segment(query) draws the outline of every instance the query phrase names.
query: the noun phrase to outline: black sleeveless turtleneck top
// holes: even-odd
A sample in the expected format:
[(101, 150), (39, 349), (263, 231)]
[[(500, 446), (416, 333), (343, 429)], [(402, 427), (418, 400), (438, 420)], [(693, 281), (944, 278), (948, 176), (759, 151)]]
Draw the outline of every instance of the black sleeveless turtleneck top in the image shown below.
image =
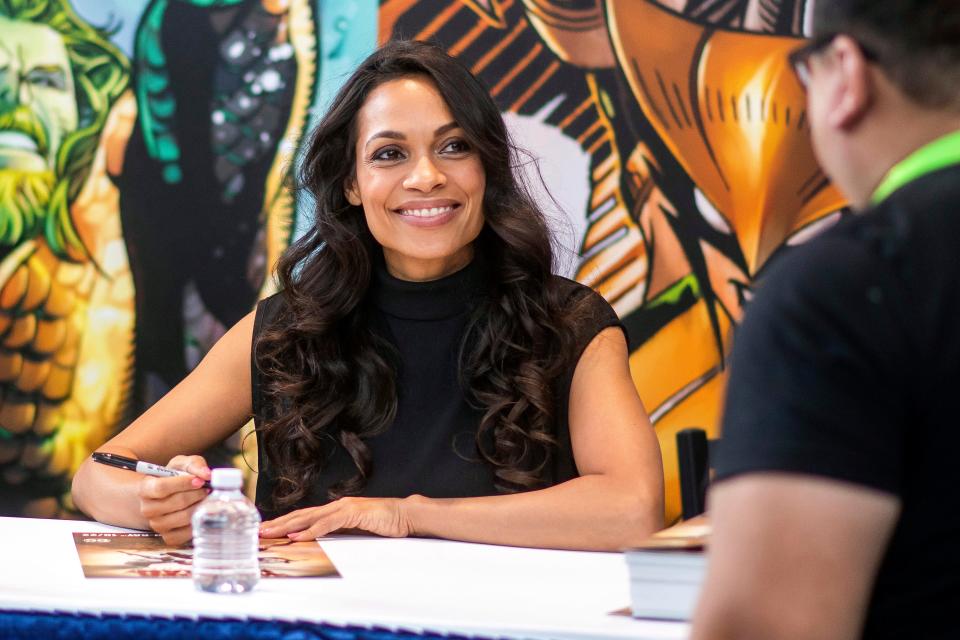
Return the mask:
[[(392, 277), (382, 265), (375, 272), (369, 293), (377, 318), (377, 330), (395, 346), (399, 360), (397, 380), (398, 409), (394, 423), (382, 433), (365, 440), (371, 451), (373, 469), (362, 495), (376, 497), (404, 497), (414, 494), (437, 498), (497, 495), (492, 468), (479, 457), (474, 439), (483, 411), (470, 407), (460, 386), (459, 365), (460, 346), (468, 321), (485, 294), (484, 270), (477, 259), (466, 267), (442, 279), (426, 282), (409, 282)], [(555, 396), (559, 405), (555, 437), (558, 444), (551, 473), (553, 485), (576, 476), (567, 422), (569, 390), (577, 360), (591, 339), (604, 328), (621, 325), (614, 311), (602, 297), (579, 283), (555, 276), (571, 300), (587, 296), (582, 319), (575, 328), (574, 357), (566, 375), (556, 381)], [(356, 469), (345, 449), (332, 436), (329, 453), (319, 481), (298, 508), (328, 503), (326, 492), (331, 484), (355, 476)], [(258, 447), (259, 471), (256, 502), (266, 519), (280, 514), (270, 507), (275, 478), (262, 447)], [(260, 302), (255, 315), (253, 345), (285, 302), (281, 292)], [(261, 375), (252, 357), (253, 405), (257, 427), (261, 426), (263, 413)]]

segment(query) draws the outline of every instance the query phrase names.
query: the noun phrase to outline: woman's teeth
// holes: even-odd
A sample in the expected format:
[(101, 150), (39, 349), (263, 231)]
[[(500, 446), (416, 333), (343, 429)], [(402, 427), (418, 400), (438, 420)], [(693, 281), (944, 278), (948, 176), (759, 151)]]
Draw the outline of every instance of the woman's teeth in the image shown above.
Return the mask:
[(400, 210), (401, 215), (405, 215), (428, 218), (429, 217), (436, 217), (452, 211), (455, 207), (451, 206), (445, 206), (443, 207), (439, 207), (420, 209), (404, 209)]

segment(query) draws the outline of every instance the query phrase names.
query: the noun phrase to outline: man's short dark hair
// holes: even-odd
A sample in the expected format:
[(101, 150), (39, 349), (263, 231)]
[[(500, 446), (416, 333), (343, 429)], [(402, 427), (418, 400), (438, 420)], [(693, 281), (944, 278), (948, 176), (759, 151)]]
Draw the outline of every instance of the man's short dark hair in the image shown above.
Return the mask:
[(905, 95), (922, 106), (960, 111), (960, 0), (815, 0), (813, 21), (814, 36), (847, 33), (876, 56), (877, 62)]

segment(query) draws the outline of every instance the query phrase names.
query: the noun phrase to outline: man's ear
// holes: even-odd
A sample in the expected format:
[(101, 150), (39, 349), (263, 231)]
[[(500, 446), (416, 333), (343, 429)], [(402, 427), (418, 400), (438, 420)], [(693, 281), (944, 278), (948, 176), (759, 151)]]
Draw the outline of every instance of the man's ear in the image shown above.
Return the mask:
[(850, 129), (856, 125), (867, 112), (873, 101), (875, 88), (870, 68), (861, 48), (855, 40), (845, 35), (838, 35), (831, 47), (832, 64), (836, 66), (835, 75), (837, 82), (833, 87), (828, 122), (830, 126), (841, 129)]
[(360, 206), (362, 202), (356, 184), (355, 178), (351, 177), (344, 181), (344, 193), (349, 203), (355, 206)]

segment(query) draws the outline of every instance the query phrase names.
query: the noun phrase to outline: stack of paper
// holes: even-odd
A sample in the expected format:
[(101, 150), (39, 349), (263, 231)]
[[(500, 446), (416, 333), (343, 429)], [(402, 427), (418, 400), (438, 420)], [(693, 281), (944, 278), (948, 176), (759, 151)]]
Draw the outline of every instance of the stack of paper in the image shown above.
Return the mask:
[(631, 586), (631, 609), (633, 617), (669, 620), (689, 620), (692, 616), (706, 570), (706, 559), (705, 548), (709, 534), (709, 526), (705, 517), (701, 516), (656, 534), (640, 546), (626, 551), (625, 555), (628, 566)]

